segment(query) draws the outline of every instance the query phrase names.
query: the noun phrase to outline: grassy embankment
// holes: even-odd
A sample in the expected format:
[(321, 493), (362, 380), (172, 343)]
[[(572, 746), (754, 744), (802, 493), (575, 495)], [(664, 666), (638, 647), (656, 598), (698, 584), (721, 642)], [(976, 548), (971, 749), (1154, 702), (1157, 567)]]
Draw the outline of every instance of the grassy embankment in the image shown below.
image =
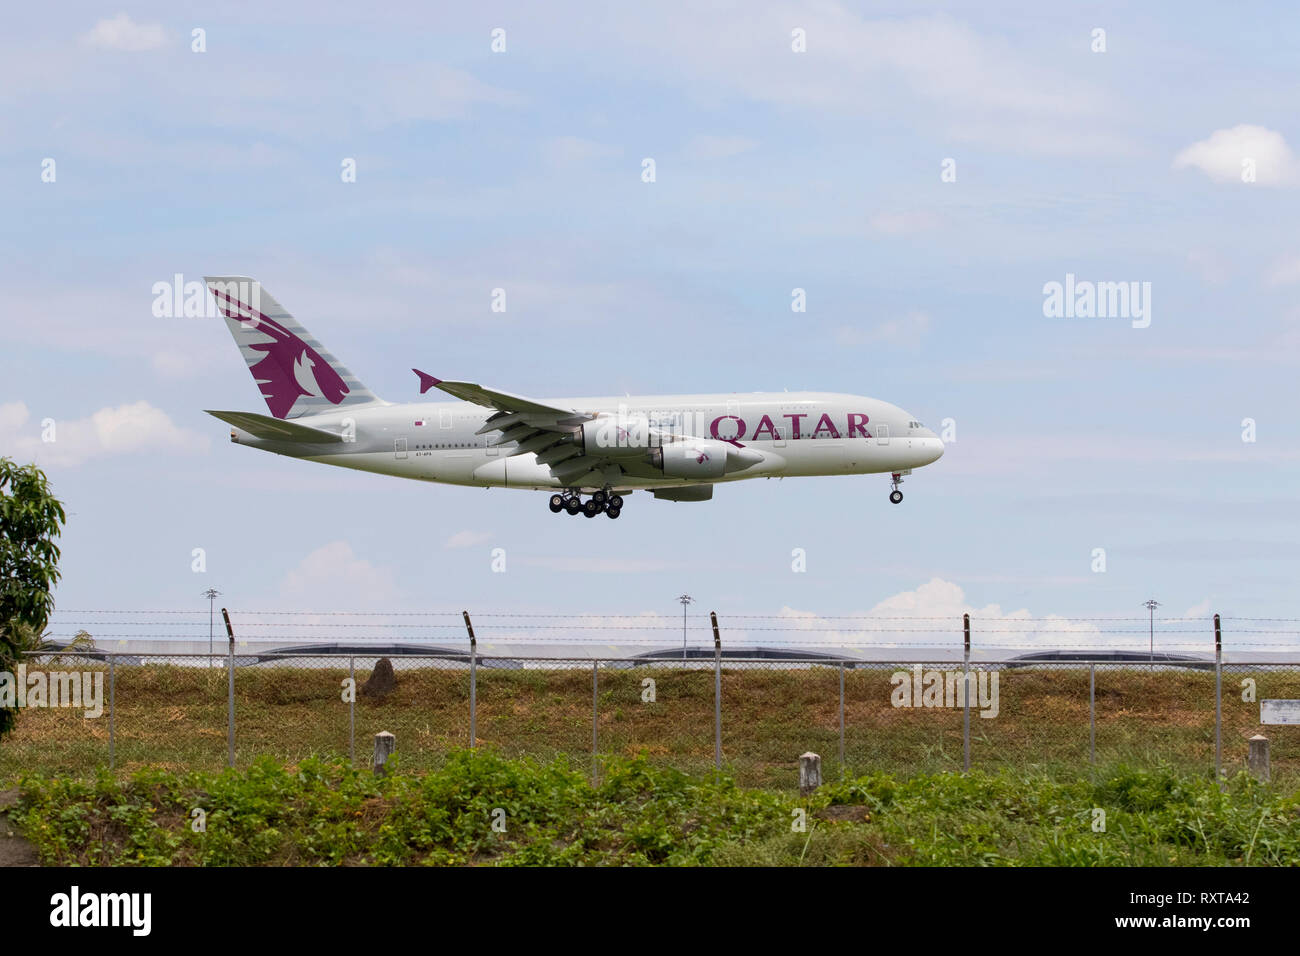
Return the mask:
[[(902, 776), (961, 769), (962, 713), (953, 709), (897, 709), (890, 706), (890, 671), (846, 671), (845, 768), (839, 767), (838, 669), (726, 668), (723, 677), (723, 750), (727, 769), (742, 786), (794, 787), (797, 756), (808, 749), (822, 754), (828, 779), (883, 770)], [(1096, 751), (1099, 764), (1170, 765), (1184, 773), (1210, 774), (1214, 759), (1214, 686), (1212, 672), (1098, 668)], [(153, 665), (116, 668), (116, 769), (220, 769), (226, 762), (226, 671)], [(651, 763), (700, 774), (713, 762), (713, 675), (710, 669), (652, 668), (600, 669), (598, 734), (601, 758), (644, 754)], [(1017, 669), (1000, 672), (1000, 714), (991, 720), (972, 715), (972, 767), (978, 769), (1045, 770), (1063, 779), (1090, 776), (1087, 670)], [(236, 669), (237, 765), (246, 767), (260, 754), (291, 764), (315, 755), (327, 760), (348, 756), (349, 712), (340, 692), (347, 665), (334, 669), (260, 666)], [(592, 734), (592, 677), (590, 669), (503, 671), (483, 668), (478, 679), (478, 744), (508, 756), (530, 755), (545, 761), (562, 754), (589, 766)], [(393, 731), (406, 770), (436, 770), (453, 750), (469, 744), (469, 676), (465, 669), (398, 670), (398, 690), (383, 702), (361, 697), (355, 711), (357, 760), (364, 765), (377, 730)], [(109, 716), (87, 721), (78, 711), (28, 710), (22, 713), (15, 733), (0, 743), (0, 786), (30, 769), (88, 779), (108, 762)], [(1224, 766), (1231, 774), (1244, 765), (1247, 737), (1258, 731), (1258, 703), (1241, 701), (1240, 674), (1224, 673)], [(1285, 783), (1300, 778), (1300, 728), (1269, 727), (1275, 780)], [(1258, 697), (1300, 697), (1300, 673), (1256, 671)], [(642, 701), (645, 677), (655, 680), (655, 701)], [(369, 676), (358, 661), (358, 681)]]

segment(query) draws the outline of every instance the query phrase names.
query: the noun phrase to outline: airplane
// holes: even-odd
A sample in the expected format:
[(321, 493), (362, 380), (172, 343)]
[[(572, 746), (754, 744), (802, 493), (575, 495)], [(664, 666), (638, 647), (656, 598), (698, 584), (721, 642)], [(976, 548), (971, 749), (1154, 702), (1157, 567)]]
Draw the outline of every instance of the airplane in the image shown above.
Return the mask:
[(887, 402), (855, 395), (806, 391), (535, 399), (469, 382), (445, 380), (415, 368), (421, 395), (435, 389), (459, 401), (390, 403), (374, 395), (254, 279), (240, 276), (206, 277), (206, 284), (267, 404), (271, 416), (239, 411), (205, 410), (231, 426), (231, 442), (298, 459), (436, 483), (548, 491), (551, 512), (618, 518), (629, 493), (644, 490), (657, 499), (681, 502), (710, 501), (715, 485), (756, 478), (873, 474), (890, 475), (890, 502), (901, 503), (903, 476), (942, 457), (944, 442), (914, 416)]

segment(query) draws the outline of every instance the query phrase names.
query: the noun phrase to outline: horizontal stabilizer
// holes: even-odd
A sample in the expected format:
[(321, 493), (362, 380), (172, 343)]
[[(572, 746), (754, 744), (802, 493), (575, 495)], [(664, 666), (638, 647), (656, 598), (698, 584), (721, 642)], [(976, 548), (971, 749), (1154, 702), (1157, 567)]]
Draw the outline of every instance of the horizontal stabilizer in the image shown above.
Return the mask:
[(209, 414), (258, 438), (273, 441), (305, 443), (337, 443), (343, 440), (341, 435), (295, 422), (247, 412), (205, 410)]

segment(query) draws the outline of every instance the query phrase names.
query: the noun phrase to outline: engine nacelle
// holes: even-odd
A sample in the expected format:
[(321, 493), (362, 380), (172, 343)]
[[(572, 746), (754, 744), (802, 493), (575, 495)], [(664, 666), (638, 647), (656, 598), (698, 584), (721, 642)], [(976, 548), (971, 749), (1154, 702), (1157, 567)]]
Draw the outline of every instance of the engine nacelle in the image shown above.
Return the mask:
[(645, 417), (608, 415), (582, 423), (581, 440), (586, 454), (613, 457), (642, 455), (660, 442), (658, 436), (652, 429)]
[(652, 464), (663, 471), (666, 477), (704, 480), (721, 478), (727, 469), (728, 445), (724, 442), (702, 439), (695, 439), (668, 443), (652, 450), (650, 458)]

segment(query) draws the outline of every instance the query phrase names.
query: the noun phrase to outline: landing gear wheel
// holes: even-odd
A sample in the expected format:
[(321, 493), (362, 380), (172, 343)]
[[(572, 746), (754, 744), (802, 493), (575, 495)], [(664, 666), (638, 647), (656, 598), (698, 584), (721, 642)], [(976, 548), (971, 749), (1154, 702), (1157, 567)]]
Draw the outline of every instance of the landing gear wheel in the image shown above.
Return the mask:
[(609, 498), (608, 504), (611, 509), (621, 509), (623, 506), (623, 498), (616, 494)]
[(607, 516), (611, 519), (617, 519), (621, 513), (621, 508), (612, 504), (606, 509)]
[(599, 514), (604, 510), (603, 505), (594, 498), (590, 498), (586, 503), (582, 505), (582, 510), (586, 517), (593, 518)]
[(903, 494), (899, 490), (899, 486), (902, 482), (902, 473), (891, 473), (892, 490), (889, 496), (891, 503), (896, 504), (901, 503), (903, 499)]
[(568, 499), (565, 503), (564, 508), (571, 515), (577, 515), (582, 509), (582, 505), (579, 499), (575, 496)]
[(565, 508), (565, 497), (559, 494), (556, 494), (551, 496), (549, 503), (550, 510), (554, 513), (558, 513)]
[(603, 507), (606, 504), (608, 496), (604, 490), (598, 490), (590, 497)]

